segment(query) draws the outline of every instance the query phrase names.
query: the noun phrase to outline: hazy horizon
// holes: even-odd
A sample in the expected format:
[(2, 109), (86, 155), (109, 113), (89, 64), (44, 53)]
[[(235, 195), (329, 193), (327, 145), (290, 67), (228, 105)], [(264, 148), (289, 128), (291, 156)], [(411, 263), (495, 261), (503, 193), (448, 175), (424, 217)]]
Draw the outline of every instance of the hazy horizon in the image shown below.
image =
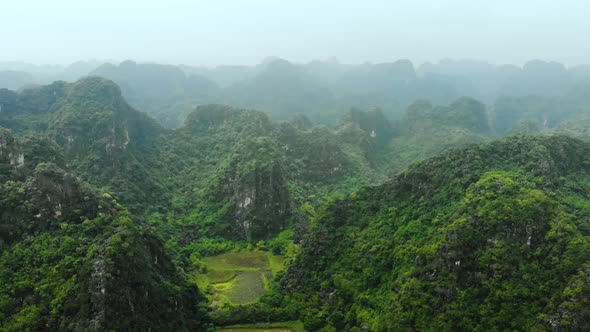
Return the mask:
[(377, 63), (409, 58), (416, 67), (425, 62), (436, 63), (444, 59), (482, 61), (498, 65), (509, 64), (521, 66), (528, 61), (536, 59), (560, 62), (569, 67), (589, 62), (590, 46), (584, 40), (584, 31), (590, 31), (590, 22), (586, 18), (590, 3), (578, 0), (556, 1), (525, 1), (513, 2), (504, 0), (491, 2), (459, 0), (441, 2), (432, 0), (397, 2), (374, 0), (360, 2), (346, 1), (281, 1), (257, 0), (245, 2), (222, 0), (214, 2), (176, 0), (165, 3), (158, 1), (127, 1), (123, 3), (112, 0), (78, 2), (67, 0), (47, 2), (25, 0), (1, 5), (0, 26), (5, 33), (3, 39), (6, 46), (0, 57), (0, 62), (24, 62), (37, 65), (50, 64), (66, 65), (82, 60), (118, 62), (128, 59), (143, 62), (198, 66), (235, 65), (255, 65), (270, 54), (298, 64), (335, 57), (344, 64)]
[(394, 58), (382, 61), (371, 61), (367, 60), (354, 63), (340, 61), (339, 56), (333, 56), (326, 58), (312, 58), (306, 61), (294, 61), (288, 58), (271, 55), (261, 58), (258, 62), (248, 63), (222, 63), (210, 64), (188, 63), (180, 63), (161, 61), (139, 60), (131, 58), (117, 59), (81, 59), (65, 63), (57, 63), (35, 62), (12, 60), (0, 60), (0, 64), (8, 68), (10, 64), (39, 67), (53, 67), (56, 69), (63, 68), (80, 63), (91, 63), (95, 62), (100, 64), (108, 63), (118, 65), (126, 61), (132, 61), (138, 64), (148, 64), (178, 66), (186, 66), (195, 68), (212, 69), (219, 66), (243, 66), (254, 67), (264, 63), (266, 59), (275, 58), (285, 60), (295, 65), (305, 65), (315, 61), (320, 61), (324, 62), (336, 60), (339, 65), (356, 66), (366, 64), (376, 65), (382, 63), (391, 63), (403, 60), (409, 60), (413, 65), (415, 69), (419, 69), (420, 66), (428, 64), (438, 65), (447, 62), (469, 62), (487, 64), (497, 66), (515, 66), (521, 69), (527, 62), (540, 61), (549, 63), (554, 62), (562, 64), (568, 69), (574, 68), (578, 66), (583, 66), (590, 65), (590, 61), (582, 63), (569, 64), (551, 59), (541, 58), (533, 58), (525, 60), (521, 63), (496, 63), (482, 59), (460, 58), (443, 58), (430, 61), (418, 62), (405, 58)]

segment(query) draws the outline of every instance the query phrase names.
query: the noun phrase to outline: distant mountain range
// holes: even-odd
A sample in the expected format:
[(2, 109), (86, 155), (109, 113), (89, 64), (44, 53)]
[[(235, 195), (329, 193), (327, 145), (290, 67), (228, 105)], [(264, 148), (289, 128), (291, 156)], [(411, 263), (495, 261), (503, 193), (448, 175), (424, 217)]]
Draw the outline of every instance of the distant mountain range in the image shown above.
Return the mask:
[(559, 63), (533, 60), (520, 67), (509, 65), (498, 66), (483, 62), (463, 60), (443, 60), (436, 64), (426, 63), (416, 67), (409, 60), (401, 60), (389, 63), (350, 65), (341, 64), (334, 60), (315, 61), (305, 64), (295, 64), (272, 56), (256, 66), (218, 66), (214, 68), (193, 67), (184, 65), (177, 66), (125, 61), (117, 65), (95, 61), (75, 63), (69, 66), (37, 66), (15, 63), (0, 63), (0, 88), (18, 89), (28, 85), (45, 84), (58, 80), (71, 82), (88, 75), (102, 76), (116, 82), (131, 105), (150, 114), (166, 127), (177, 128), (189, 112), (199, 105), (217, 103), (240, 107), (261, 109), (270, 114), (273, 119), (285, 120), (297, 113), (303, 113), (317, 123), (334, 124), (341, 113), (351, 107), (362, 108), (379, 106), (389, 119), (398, 119), (415, 99), (428, 99), (437, 104), (444, 104), (463, 96), (471, 97), (480, 100), (490, 107), (502, 97), (525, 97), (531, 95), (546, 98), (554, 98), (590, 87), (590, 66), (584, 65), (568, 68)]

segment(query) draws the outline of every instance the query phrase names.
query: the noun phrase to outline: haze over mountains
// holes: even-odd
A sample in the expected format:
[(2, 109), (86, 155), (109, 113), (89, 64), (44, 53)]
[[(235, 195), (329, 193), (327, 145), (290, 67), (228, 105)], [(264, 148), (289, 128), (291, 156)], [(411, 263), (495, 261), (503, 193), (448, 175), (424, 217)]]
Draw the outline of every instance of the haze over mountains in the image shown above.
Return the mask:
[[(568, 68), (553, 62), (533, 61), (521, 68), (468, 61), (448, 61), (416, 68), (407, 59), (385, 64), (342, 65), (333, 60), (300, 65), (271, 57), (258, 66), (204, 68), (123, 62), (117, 65), (81, 63), (75, 66), (44, 71), (45, 79), (81, 76), (77, 81), (25, 85), (16, 91), (0, 88), (0, 324), (7, 330), (213, 330), (220, 325), (270, 322), (298, 330), (397, 330), (516, 329), (521, 328), (583, 330), (590, 326), (588, 272), (590, 257), (588, 163), (590, 132), (590, 80), (585, 66)], [(7, 79), (19, 85), (18, 75)]]
[(521, 67), (510, 65), (495, 65), (480, 61), (462, 60), (443, 60), (435, 64), (427, 63), (417, 66), (406, 60), (399, 60), (388, 63), (349, 65), (340, 63), (335, 59), (299, 64), (275, 57), (268, 57), (257, 66), (241, 66), (221, 65), (213, 68), (139, 63), (130, 60), (115, 64), (93, 61), (75, 63), (69, 66), (37, 66), (15, 63), (0, 63), (0, 87), (17, 89), (36, 84), (46, 84), (55, 80), (74, 81), (81, 77), (95, 75), (111, 79), (121, 87), (124, 97), (135, 107), (150, 114), (166, 127), (177, 128), (196, 105), (217, 103), (240, 107), (263, 109), (274, 119), (285, 120), (297, 113), (304, 114), (317, 123), (334, 124), (339, 115), (351, 107), (363, 108), (379, 106), (390, 119), (397, 119), (403, 114), (407, 106), (417, 99), (428, 99), (437, 104), (446, 104), (459, 97), (466, 96), (478, 99), (490, 107), (505, 97), (523, 97), (532, 95), (552, 99), (574, 94), (590, 84), (590, 66), (580, 65), (568, 68), (557, 62), (533, 60)]
[(173, 0), (19, 0), (0, 3), (0, 332), (45, 331), (361, 332), (404, 331), (590, 331), (590, 42), (590, 3), (586, 0), (428, 0), (394, 1), (289, 0), (209, 1)]

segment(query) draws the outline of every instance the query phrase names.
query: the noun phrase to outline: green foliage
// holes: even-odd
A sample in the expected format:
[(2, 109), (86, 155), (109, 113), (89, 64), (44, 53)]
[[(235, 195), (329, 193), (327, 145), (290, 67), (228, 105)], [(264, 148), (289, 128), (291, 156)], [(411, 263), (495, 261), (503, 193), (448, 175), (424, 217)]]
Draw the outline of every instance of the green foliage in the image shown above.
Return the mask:
[(13, 179), (0, 183), (0, 314), (0, 329), (8, 331), (39, 330), (138, 330), (150, 327), (167, 330), (189, 330), (200, 329), (206, 321), (206, 313), (201, 308), (202, 297), (196, 287), (186, 284), (156, 236), (107, 193), (100, 194), (94, 189), (52, 163), (41, 163), (26, 178), (19, 180), (19, 175), (2, 174)]
[(563, 134), (585, 140), (588, 140), (590, 137), (590, 109), (584, 108), (577, 114), (570, 119), (567, 120), (560, 123), (556, 130), (560, 133)]
[[(433, 106), (429, 100), (415, 101), (400, 120), (391, 122), (378, 107), (346, 112), (336, 127), (316, 127), (302, 114), (289, 122), (273, 123), (265, 113), (213, 104), (197, 107), (177, 130), (167, 130), (128, 105), (121, 95), (132, 93), (138, 82), (120, 88), (108, 80), (91, 76), (71, 85), (61, 82), (16, 93), (0, 90), (0, 126), (0, 149), (0, 322), (4, 330), (140, 329), (179, 330), (204, 329), (208, 318), (204, 303), (215, 299), (210, 316), (217, 325), (302, 319), (308, 330), (511, 330), (526, 326), (535, 329), (585, 329), (588, 325), (586, 273), (590, 249), (586, 221), (589, 210), (588, 144), (564, 137), (518, 136), (484, 145), (466, 145), (490, 140), (495, 136), (483, 104), (465, 97), (444, 106)], [(313, 89), (289, 90), (310, 81), (289, 63), (277, 62), (257, 79), (285, 99), (264, 99), (263, 105), (282, 105), (283, 115), (299, 113), (299, 107), (322, 104), (323, 94)], [(546, 101), (500, 100), (492, 115), (497, 133), (548, 131), (536, 112)], [(383, 87), (422, 84), (405, 63), (381, 67), (405, 75), (412, 84), (383, 77)], [(561, 124), (558, 130), (584, 137), (583, 112)], [(219, 293), (205, 299), (194, 285)], [(118, 70), (136, 71), (135, 64), (123, 63)], [(511, 117), (523, 102), (531, 108)], [(263, 260), (257, 266), (244, 252)], [(563, 118), (549, 118), (551, 129)], [(255, 86), (242, 90), (260, 94)], [(446, 150), (450, 152), (416, 163)], [(292, 79), (283, 85), (283, 73)]]
[[(0, 113), (13, 130), (25, 135), (18, 144), (13, 144), (13, 155), (23, 152), (25, 167), (16, 171), (23, 173), (30, 172), (39, 162), (50, 161), (68, 169), (86, 181), (105, 190), (135, 213), (145, 215), (158, 212), (162, 216), (155, 226), (163, 230), (167, 237), (182, 237), (179, 242), (185, 245), (204, 236), (256, 241), (269, 238), (292, 226), (302, 235), (309, 224), (309, 204), (313, 210), (330, 197), (345, 194), (362, 186), (383, 182), (392, 169), (396, 172), (411, 162), (439, 152), (446, 148), (481, 138), (476, 133), (458, 134), (443, 129), (435, 132), (446, 136), (447, 144), (429, 149), (419, 146), (430, 131), (411, 136), (413, 141), (390, 142), (395, 130), (379, 109), (364, 111), (352, 110), (345, 115), (337, 128), (310, 127), (310, 122), (303, 117), (292, 123), (273, 124), (263, 112), (236, 109), (219, 105), (200, 106), (186, 118), (184, 125), (175, 131), (167, 131), (127, 105), (117, 85), (103, 78), (90, 77), (73, 84), (58, 83), (38, 89), (28, 89), (20, 94), (5, 96), (8, 112)], [(474, 102), (459, 101), (456, 108), (467, 114), (472, 109), (480, 110)], [(34, 126), (30, 120), (42, 116), (47, 126), (42, 130)], [(131, 62), (120, 67), (131, 72), (138, 69)], [(441, 137), (433, 137), (437, 145), (446, 140)], [(413, 154), (418, 145), (421, 153)], [(272, 70), (288, 70), (278, 66)]]
[(456, 150), (412, 166), (389, 184), (361, 191), (347, 199), (332, 201), (319, 215), (295, 260), (282, 280), (282, 285), (299, 304), (300, 314), (307, 329), (324, 329), (348, 330), (365, 327), (371, 330), (513, 330), (525, 326), (536, 329), (584, 328), (589, 320), (583, 305), (587, 293), (581, 278), (590, 259), (590, 230), (585, 224), (589, 196), (587, 160), (588, 145), (565, 137), (514, 137), (504, 141)]
[(31, 326), (42, 326), (54, 330), (95, 329), (140, 329), (157, 326), (164, 329), (182, 329), (186, 330), (200, 326), (205, 314), (199, 312), (198, 303), (200, 296), (197, 290), (183, 284), (162, 250), (149, 239), (150, 234), (142, 233), (130, 221), (126, 211), (113, 212), (113, 216), (105, 214), (77, 225), (64, 225), (58, 230), (27, 237), (4, 253), (0, 262), (0, 288), (3, 294), (9, 296), (13, 305), (2, 308), (1, 326), (7, 330), (21, 330), (23, 322)]
[(293, 230), (287, 230), (282, 232), (270, 241), (268, 246), (273, 254), (278, 255), (285, 255), (287, 252), (290, 245), (293, 244), (294, 234)]
[(470, 98), (461, 98), (447, 106), (434, 107), (428, 100), (418, 100), (408, 107), (405, 117), (399, 124), (402, 129), (402, 134), (391, 141), (385, 159), (389, 166), (390, 175), (394, 176), (413, 162), (424, 159), (457, 146), (488, 141), (492, 138), (484, 105)]

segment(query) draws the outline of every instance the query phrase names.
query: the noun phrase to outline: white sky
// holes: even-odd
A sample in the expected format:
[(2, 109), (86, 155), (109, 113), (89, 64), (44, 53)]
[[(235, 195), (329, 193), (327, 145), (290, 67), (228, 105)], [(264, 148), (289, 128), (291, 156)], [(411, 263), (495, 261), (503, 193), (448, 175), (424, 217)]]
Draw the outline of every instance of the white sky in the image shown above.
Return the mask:
[(140, 0), (0, 0), (0, 61), (17, 61), (66, 64), (79, 60), (100, 59), (149, 61), (176, 64), (206, 65), (259, 63), (265, 56), (276, 55), (299, 63), (336, 56), (342, 63), (381, 62), (407, 58), (418, 64), (445, 58), (486, 60), (496, 64), (511, 63), (519, 65), (531, 59), (555, 60), (570, 65), (590, 62), (590, 0), (439, 0), (398, 1), (394, 0), (282, 0), (172, 0), (162, 1)]

